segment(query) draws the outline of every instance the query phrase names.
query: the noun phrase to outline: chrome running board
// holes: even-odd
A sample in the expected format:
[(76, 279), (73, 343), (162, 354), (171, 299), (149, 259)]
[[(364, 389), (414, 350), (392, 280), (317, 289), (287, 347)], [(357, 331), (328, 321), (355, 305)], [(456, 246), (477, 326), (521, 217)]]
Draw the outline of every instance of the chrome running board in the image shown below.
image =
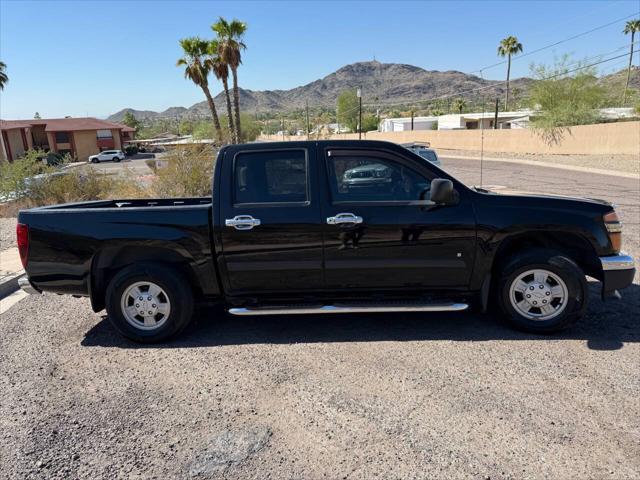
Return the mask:
[(430, 304), (375, 304), (367, 305), (365, 304), (347, 305), (303, 306), (279, 306), (239, 308), (232, 308), (228, 310), (230, 314), (242, 316), (255, 315), (287, 315), (348, 313), (373, 313), (396, 312), (430, 312), (463, 311), (468, 308), (468, 304), (462, 303)]

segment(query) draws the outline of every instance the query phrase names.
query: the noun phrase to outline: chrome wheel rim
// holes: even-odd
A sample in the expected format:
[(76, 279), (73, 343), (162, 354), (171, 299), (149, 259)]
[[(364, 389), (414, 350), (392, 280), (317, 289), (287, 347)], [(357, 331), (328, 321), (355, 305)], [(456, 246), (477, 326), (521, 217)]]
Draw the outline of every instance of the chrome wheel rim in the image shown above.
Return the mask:
[(152, 282), (136, 282), (128, 287), (123, 293), (121, 299), (121, 309), (124, 317), (128, 323), (137, 329), (149, 331), (157, 329), (166, 323), (171, 311), (171, 305), (169, 297), (161, 287)]
[(555, 273), (542, 269), (534, 269), (523, 272), (511, 282), (509, 293), (511, 304), (518, 314), (530, 320), (539, 321), (545, 321), (555, 318), (563, 312), (567, 305), (568, 291), (565, 282)]

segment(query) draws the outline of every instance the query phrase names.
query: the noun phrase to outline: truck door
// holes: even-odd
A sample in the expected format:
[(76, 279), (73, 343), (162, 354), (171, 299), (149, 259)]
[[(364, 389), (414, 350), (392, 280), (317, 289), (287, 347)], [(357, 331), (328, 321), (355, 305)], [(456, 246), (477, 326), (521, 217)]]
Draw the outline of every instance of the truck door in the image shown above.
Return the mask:
[(475, 216), (471, 205), (463, 194), (457, 205), (431, 208), (415, 204), (422, 198), (429, 199), (430, 181), (437, 176), (437, 170), (425, 161), (407, 153), (408, 157), (391, 151), (327, 146), (318, 152), (324, 165), (326, 188), (322, 188), (324, 209), (323, 214), (325, 237), (325, 287), (332, 290), (359, 289), (368, 291), (378, 289), (416, 290), (438, 288), (459, 288), (468, 286), (474, 260), (476, 231)]
[(322, 230), (317, 182), (315, 148), (305, 144), (299, 145), (277, 149), (259, 149), (250, 146), (231, 148), (225, 154), (220, 175), (220, 192), (218, 209), (221, 253), (219, 265), (227, 291), (233, 295), (244, 295), (254, 292), (262, 294), (310, 290), (322, 288)]

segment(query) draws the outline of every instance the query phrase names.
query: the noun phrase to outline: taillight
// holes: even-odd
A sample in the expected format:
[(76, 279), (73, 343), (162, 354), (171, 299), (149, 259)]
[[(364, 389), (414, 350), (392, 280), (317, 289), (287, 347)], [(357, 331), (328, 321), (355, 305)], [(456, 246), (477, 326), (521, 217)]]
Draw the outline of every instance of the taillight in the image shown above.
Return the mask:
[(603, 219), (608, 232), (609, 237), (612, 247), (615, 252), (620, 252), (622, 245), (622, 225), (616, 212), (612, 211), (604, 215)]
[(28, 259), (29, 241), (29, 230), (27, 225), (18, 223), (16, 229), (18, 250), (23, 267), (26, 268), (27, 263)]

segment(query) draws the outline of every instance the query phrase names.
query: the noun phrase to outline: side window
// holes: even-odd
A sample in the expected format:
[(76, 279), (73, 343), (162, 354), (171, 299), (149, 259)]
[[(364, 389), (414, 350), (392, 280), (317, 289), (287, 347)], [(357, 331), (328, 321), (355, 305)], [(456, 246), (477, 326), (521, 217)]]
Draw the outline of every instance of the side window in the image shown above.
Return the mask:
[(257, 203), (279, 203), (304, 202), (308, 200), (308, 169), (306, 153), (304, 150), (283, 150), (283, 151), (239, 153), (235, 158), (234, 169), (234, 204)]
[(327, 158), (331, 192), (333, 201), (404, 201), (417, 200), (421, 198), (429, 198), (430, 181), (422, 175), (403, 165), (401, 163), (366, 155), (359, 156), (336, 156)]

